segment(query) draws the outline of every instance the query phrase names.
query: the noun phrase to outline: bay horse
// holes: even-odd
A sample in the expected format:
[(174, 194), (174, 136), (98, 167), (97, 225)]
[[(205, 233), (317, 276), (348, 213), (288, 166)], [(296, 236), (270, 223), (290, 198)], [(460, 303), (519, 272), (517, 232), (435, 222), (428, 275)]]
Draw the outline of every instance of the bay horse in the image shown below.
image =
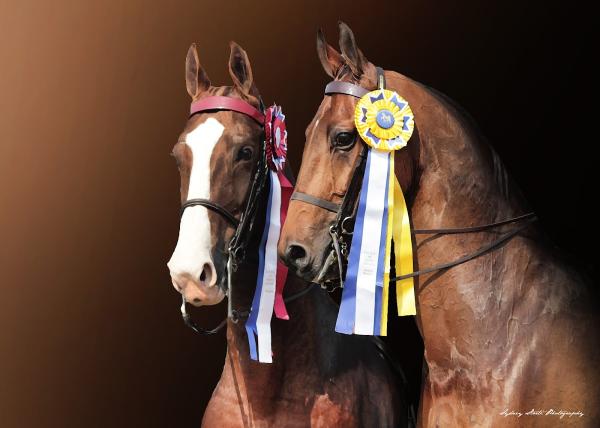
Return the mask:
[[(190, 116), (172, 152), (180, 171), (182, 212), (178, 242), (168, 265), (173, 285), (187, 303), (198, 306), (219, 304), (229, 292), (229, 303), (235, 315), (250, 307), (257, 280), (257, 255), (266, 212), (266, 200), (269, 190), (257, 184), (265, 155), (264, 128), (252, 117), (261, 116), (262, 103), (246, 52), (233, 41), (230, 46), (229, 70), (234, 86), (212, 86), (207, 74), (200, 64), (195, 45), (190, 46), (186, 60), (186, 87), (194, 103), (216, 97), (226, 97), (225, 102), (243, 107), (204, 110)], [(289, 274), (285, 290), (299, 298), (289, 303), (290, 321), (274, 320), (272, 324), (273, 364), (263, 364), (251, 360), (244, 322), (232, 316), (227, 319), (227, 350), (223, 372), (204, 414), (202, 427), (326, 427), (333, 426), (356, 427), (385, 427), (408, 426), (409, 409), (403, 396), (403, 386), (375, 343), (364, 338), (341, 337), (333, 332), (336, 306), (323, 289)], [(227, 270), (228, 263), (234, 255), (229, 253), (234, 236), (246, 244), (247, 257), (238, 262), (237, 270)], [(214, 332), (196, 328), (200, 332)]]
[[(477, 229), (478, 233), (418, 235), (414, 246), (416, 270), (459, 259), (491, 244), (498, 235), (512, 237), (498, 242), (480, 256), (455, 266), (415, 277), (417, 324), (424, 342), (424, 375), (417, 425), (427, 427), (552, 426), (565, 423), (580, 426), (600, 426), (600, 397), (598, 321), (587, 277), (568, 263), (548, 242), (538, 224), (528, 220), (524, 226), (508, 225)], [(397, 92), (409, 102), (415, 115), (415, 130), (406, 148), (395, 151), (395, 173), (407, 198), (413, 229), (474, 227), (516, 217), (527, 211), (527, 204), (509, 177), (497, 155), (478, 132), (468, 115), (444, 95), (394, 71), (384, 71), (387, 88)], [(377, 68), (362, 54), (348, 25), (340, 22), (340, 53), (326, 42), (320, 29), (317, 35), (317, 52), (324, 70), (336, 83), (338, 90), (325, 95), (306, 131), (306, 142), (295, 191), (303, 196), (291, 201), (278, 246), (280, 258), (306, 280), (323, 281), (338, 276), (336, 262), (327, 270), (332, 239), (329, 232), (336, 222), (336, 207), (343, 205), (363, 149), (353, 121), (357, 97), (351, 95), (377, 89)]]

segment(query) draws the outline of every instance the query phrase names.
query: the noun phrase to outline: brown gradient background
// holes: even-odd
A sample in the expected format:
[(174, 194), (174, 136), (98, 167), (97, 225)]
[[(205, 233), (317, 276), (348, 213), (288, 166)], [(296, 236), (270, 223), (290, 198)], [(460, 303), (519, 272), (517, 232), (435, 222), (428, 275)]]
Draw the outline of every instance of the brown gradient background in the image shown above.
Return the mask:
[[(594, 262), (590, 247), (599, 234), (582, 229), (596, 219), (590, 196), (597, 195), (591, 169), (597, 165), (592, 150), (599, 140), (592, 130), (592, 101), (587, 93), (592, 74), (585, 60), (592, 54), (586, 10), (545, 2), (486, 1), (440, 2), (422, 0), (342, 3), (319, 1), (276, 2), (189, 1), (145, 2), (140, 0), (95, 2), (67, 1), (42, 2), (0, 0), (0, 427), (198, 427), (206, 403), (219, 376), (224, 358), (224, 336), (198, 338), (180, 322), (178, 296), (170, 285), (166, 264), (176, 241), (178, 228), (178, 174), (169, 153), (186, 119), (188, 101), (183, 78), (184, 57), (190, 42), (197, 42), (201, 60), (215, 85), (230, 83), (226, 70), (229, 40), (236, 40), (248, 51), (257, 83), (266, 101), (282, 103), (288, 116), (292, 164), (297, 169), (304, 140), (303, 132), (320, 101), (326, 78), (315, 55), (315, 30), (321, 25), (336, 46), (338, 18), (350, 23), (366, 56), (380, 66), (397, 70), (447, 93), (473, 114), (522, 187), (556, 243), (585, 264)], [(209, 325), (223, 317), (224, 307), (197, 312), (196, 317)], [(394, 344), (408, 325), (395, 322)], [(421, 376), (415, 368), (410, 378)], [(418, 359), (407, 364), (418, 368)]]

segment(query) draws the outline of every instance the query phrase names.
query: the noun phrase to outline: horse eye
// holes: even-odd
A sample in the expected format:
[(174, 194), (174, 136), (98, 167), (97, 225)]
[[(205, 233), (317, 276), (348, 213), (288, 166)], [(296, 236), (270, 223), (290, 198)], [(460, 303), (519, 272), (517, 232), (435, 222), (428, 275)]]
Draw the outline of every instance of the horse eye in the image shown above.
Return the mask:
[(252, 157), (253, 152), (252, 148), (248, 147), (242, 147), (237, 153), (235, 161), (246, 161), (251, 159)]
[(333, 147), (345, 150), (349, 149), (353, 146), (356, 139), (356, 132), (341, 132), (336, 134), (333, 140)]

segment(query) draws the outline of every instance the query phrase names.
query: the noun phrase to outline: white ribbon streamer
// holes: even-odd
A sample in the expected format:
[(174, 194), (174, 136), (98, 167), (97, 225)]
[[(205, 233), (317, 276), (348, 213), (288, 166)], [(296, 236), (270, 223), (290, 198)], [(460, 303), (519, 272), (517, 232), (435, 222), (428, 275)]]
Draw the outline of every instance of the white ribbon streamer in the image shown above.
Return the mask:
[(386, 184), (388, 180), (389, 152), (372, 149), (370, 150), (371, 162), (368, 177), (368, 184), (366, 206), (363, 228), (363, 234), (357, 277), (355, 324), (354, 334), (369, 335), (374, 335), (375, 303), (377, 272), (381, 242), (381, 230), (386, 203)]
[(273, 312), (276, 286), (277, 260), (278, 262), (277, 247), (281, 225), (280, 217), (281, 215), (281, 188), (276, 171), (269, 171), (271, 180), (271, 196), (270, 213), (268, 234), (265, 249), (263, 279), (256, 325), (258, 345), (258, 351), (259, 361), (265, 363), (272, 363), (271, 337), (271, 320)]

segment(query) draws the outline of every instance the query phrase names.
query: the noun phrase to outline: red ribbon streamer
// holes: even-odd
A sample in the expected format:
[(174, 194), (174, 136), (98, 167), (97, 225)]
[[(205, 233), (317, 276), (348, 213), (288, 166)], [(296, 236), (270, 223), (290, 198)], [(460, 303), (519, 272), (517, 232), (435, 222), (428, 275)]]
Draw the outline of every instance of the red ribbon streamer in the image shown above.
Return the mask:
[[(279, 106), (273, 105), (266, 110), (265, 117), (265, 126), (266, 154), (268, 163), (271, 170), (276, 171), (281, 185), (281, 210), (280, 223), (283, 227), (286, 217), (290, 198), (293, 190), (293, 186), (285, 175), (284, 170), (287, 152), (287, 133), (285, 123), (285, 118)], [(277, 264), (276, 281), (276, 289), (274, 305), (275, 316), (280, 319), (288, 320), (289, 316), (285, 304), (283, 297), (283, 290), (287, 279), (288, 269), (280, 260)]]

